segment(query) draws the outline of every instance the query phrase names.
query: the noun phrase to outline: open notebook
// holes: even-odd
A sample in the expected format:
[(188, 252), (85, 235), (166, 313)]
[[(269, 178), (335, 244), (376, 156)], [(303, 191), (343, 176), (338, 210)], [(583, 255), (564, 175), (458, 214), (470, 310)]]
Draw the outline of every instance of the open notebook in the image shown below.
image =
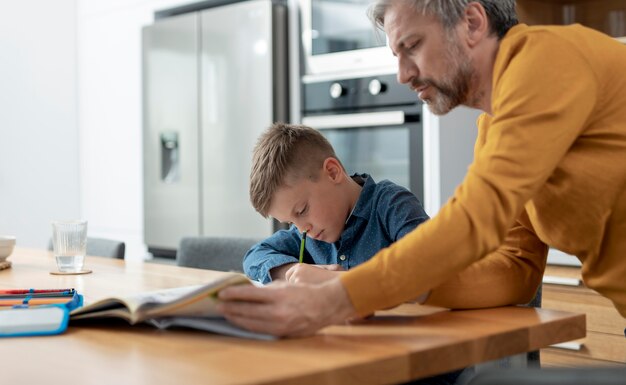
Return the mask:
[(270, 340), (276, 338), (270, 335), (255, 333), (240, 328), (230, 323), (216, 311), (217, 294), (221, 289), (231, 285), (246, 284), (253, 283), (245, 275), (237, 273), (224, 273), (218, 279), (203, 285), (166, 289), (121, 297), (106, 298), (86, 306), (73, 310), (70, 314), (71, 325), (78, 324), (80, 320), (99, 318), (121, 318), (133, 325), (144, 322), (163, 329), (177, 326), (198, 329), (226, 335), (249, 338)]

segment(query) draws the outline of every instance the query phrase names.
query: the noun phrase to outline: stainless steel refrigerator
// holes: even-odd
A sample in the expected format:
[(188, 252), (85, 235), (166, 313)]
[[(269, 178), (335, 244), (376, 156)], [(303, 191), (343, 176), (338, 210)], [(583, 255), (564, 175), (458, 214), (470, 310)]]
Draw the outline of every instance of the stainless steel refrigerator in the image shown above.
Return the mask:
[(266, 237), (272, 233), (272, 223), (255, 212), (249, 201), (248, 182), (252, 149), (260, 133), (274, 121), (288, 121), (287, 33), (287, 10), (283, 3), (266, 0), (254, 0), (234, 3), (159, 19), (143, 29), (143, 66), (144, 238), (150, 252), (156, 255), (173, 255), (182, 236), (219, 236)]

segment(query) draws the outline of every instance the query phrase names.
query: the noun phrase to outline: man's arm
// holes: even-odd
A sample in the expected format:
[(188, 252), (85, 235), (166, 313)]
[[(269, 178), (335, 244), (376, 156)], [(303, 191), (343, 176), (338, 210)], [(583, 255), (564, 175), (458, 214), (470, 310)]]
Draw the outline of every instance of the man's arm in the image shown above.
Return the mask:
[(544, 243), (539, 240), (535, 233), (518, 223), (509, 231), (502, 246), (484, 258), (473, 264), (452, 278), (432, 290), (425, 303), (431, 305), (458, 309), (469, 308), (478, 308), (509, 305), (514, 304), (526, 304), (532, 300), (541, 281), (545, 267), (548, 248)]
[[(424, 298), (427, 304), (457, 309), (486, 307), (528, 303), (534, 296), (542, 277), (547, 255), (547, 246), (539, 240), (535, 233), (522, 225), (521, 221), (530, 228), (530, 222), (524, 210), (520, 219), (511, 229), (500, 247), (485, 258), (480, 260), (429, 292)], [(417, 198), (403, 189), (388, 192), (389, 204), (384, 216), (386, 225), (397, 241), (428, 218)]]

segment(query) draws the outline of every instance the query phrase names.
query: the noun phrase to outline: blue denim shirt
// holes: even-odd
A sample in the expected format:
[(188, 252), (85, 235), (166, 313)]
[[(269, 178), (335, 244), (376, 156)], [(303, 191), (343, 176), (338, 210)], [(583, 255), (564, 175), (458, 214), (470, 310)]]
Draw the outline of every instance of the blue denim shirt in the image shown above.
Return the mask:
[[(364, 181), (359, 198), (354, 209), (348, 218), (340, 239), (332, 244), (307, 238), (304, 262), (314, 264), (338, 264), (347, 270), (368, 260), (380, 250), (398, 240), (429, 218), (417, 197), (406, 189), (387, 180), (377, 183), (367, 174), (352, 176), (358, 181), (361, 177)], [(253, 246), (245, 255), (243, 263), (244, 271), (251, 279), (266, 283), (271, 281), (270, 270), (284, 264), (298, 262), (301, 235), (293, 224), (288, 230), (280, 230), (265, 240)]]

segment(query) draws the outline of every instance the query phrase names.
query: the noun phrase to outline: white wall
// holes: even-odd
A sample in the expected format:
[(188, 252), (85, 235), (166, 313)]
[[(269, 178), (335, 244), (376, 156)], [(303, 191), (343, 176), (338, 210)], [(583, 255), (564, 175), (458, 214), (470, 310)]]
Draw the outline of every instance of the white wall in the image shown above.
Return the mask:
[(80, 216), (79, 174), (76, 76), (76, 0), (22, 0), (2, 3), (0, 15), (0, 234), (17, 235), (17, 245), (24, 247), (46, 247), (51, 234), (50, 221), (54, 219), (76, 218)]
[[(0, 15), (0, 233), (17, 235), (19, 246), (46, 247), (51, 232), (49, 222), (54, 219), (83, 217), (89, 221), (89, 235), (124, 240), (127, 245), (127, 258), (137, 259), (145, 256), (143, 237), (141, 75), (141, 27), (153, 22), (153, 11), (189, 3), (179, 0), (24, 0), (5, 3)], [(466, 170), (463, 164), (460, 172), (446, 173), (437, 183), (437, 196), (429, 213), (434, 214)], [(443, 135), (443, 142), (451, 143), (445, 137), (454, 138), (453, 144), (468, 145), (469, 152), (464, 155), (469, 163), (476, 126), (472, 123)], [(446, 169), (446, 159), (436, 154), (438, 165)], [(462, 154), (443, 143), (447, 154)]]
[(89, 221), (89, 236), (119, 239), (127, 242), (127, 259), (144, 257), (142, 208), (141, 27), (152, 22), (154, 11), (190, 2), (178, 0), (25, 0), (4, 3), (0, 18), (0, 233), (16, 235), (20, 247), (46, 247), (51, 234), (50, 220), (82, 217)]
[(92, 0), (78, 0), (78, 84), (81, 173), (81, 214), (90, 221), (90, 235), (125, 240), (127, 259), (143, 258), (146, 252), (143, 240), (142, 153), (141, 52), (141, 27), (152, 23), (154, 11), (185, 3), (178, 0), (126, 1)]

